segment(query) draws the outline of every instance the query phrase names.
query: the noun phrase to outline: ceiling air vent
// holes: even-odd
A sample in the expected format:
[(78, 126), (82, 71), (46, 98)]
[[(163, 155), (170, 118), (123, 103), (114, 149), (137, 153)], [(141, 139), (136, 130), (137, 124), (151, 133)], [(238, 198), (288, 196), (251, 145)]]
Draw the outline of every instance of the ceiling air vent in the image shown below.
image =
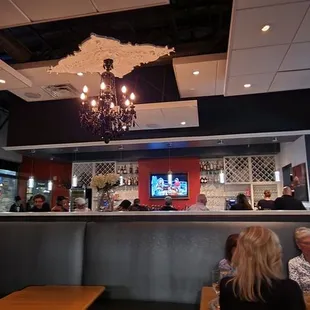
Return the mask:
[(78, 91), (75, 87), (70, 84), (58, 84), (60, 85), (55, 85), (43, 86), (42, 89), (47, 93), (54, 98), (62, 99), (67, 98), (72, 98), (80, 96)]

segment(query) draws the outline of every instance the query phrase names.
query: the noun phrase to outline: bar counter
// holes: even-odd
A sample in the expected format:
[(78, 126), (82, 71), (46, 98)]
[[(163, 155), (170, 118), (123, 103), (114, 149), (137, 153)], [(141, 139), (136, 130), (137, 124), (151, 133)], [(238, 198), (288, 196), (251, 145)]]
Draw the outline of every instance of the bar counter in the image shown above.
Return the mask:
[(306, 210), (307, 211), (214, 211), (200, 212), (178, 211), (151, 211), (145, 212), (141, 211), (137, 212), (80, 212), (45, 212), (39, 213), (23, 212), (19, 213), (9, 212), (4, 212), (0, 213), (0, 222), (7, 221), (45, 221), (50, 222), (55, 221), (90, 222), (150, 222), (148, 221), (155, 222), (310, 222), (310, 211)]

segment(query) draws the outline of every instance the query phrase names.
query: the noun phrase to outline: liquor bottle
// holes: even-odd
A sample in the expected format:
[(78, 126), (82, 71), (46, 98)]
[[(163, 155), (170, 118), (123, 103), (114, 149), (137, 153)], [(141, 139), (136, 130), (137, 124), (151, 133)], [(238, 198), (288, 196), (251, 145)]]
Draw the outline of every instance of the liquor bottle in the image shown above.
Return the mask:
[(206, 171), (207, 169), (207, 165), (205, 161), (203, 165), (203, 170)]
[(137, 174), (139, 174), (139, 169), (137, 164), (135, 172)]
[(213, 170), (214, 169), (213, 164), (213, 162), (210, 162), (210, 170)]
[(130, 177), (128, 179), (127, 185), (130, 186), (132, 185), (132, 181)]
[(121, 166), (120, 172), (121, 176), (124, 172), (123, 166)]
[(211, 170), (210, 169), (210, 164), (207, 160), (207, 171)]
[(120, 174), (121, 173), (120, 168), (120, 166), (118, 166), (117, 174)]
[(132, 174), (133, 174), (133, 168), (132, 164), (130, 164), (129, 173)]
[(136, 186), (140, 185), (139, 184), (139, 181), (137, 176), (136, 178)]
[(201, 176), (200, 178), (200, 184), (204, 183), (203, 182), (203, 178)]
[(127, 169), (125, 164), (123, 172), (125, 174), (127, 174)]

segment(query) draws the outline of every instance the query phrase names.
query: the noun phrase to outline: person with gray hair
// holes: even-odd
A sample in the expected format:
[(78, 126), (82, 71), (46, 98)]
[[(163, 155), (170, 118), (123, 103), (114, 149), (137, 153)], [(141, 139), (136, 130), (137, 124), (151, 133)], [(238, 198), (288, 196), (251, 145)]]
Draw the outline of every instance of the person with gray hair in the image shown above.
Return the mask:
[(177, 211), (177, 209), (172, 206), (172, 197), (168, 196), (166, 196), (165, 199), (165, 205), (159, 210), (162, 211)]
[(275, 210), (306, 210), (306, 209), (300, 200), (296, 199), (292, 196), (292, 191), (290, 187), (287, 186), (283, 188), (283, 193), (282, 197), (279, 197), (275, 200), (274, 205)]
[(74, 211), (79, 212), (85, 212), (89, 211), (89, 208), (87, 207), (86, 200), (84, 198), (80, 197), (75, 199), (75, 207)]
[(207, 203), (207, 199), (205, 194), (200, 193), (197, 197), (196, 203), (188, 208), (188, 211), (200, 212), (201, 211), (209, 211), (209, 210), (206, 205)]
[(302, 254), (290, 260), (288, 264), (289, 270), (289, 278), (297, 282), (302, 290), (303, 291), (310, 291), (310, 228), (304, 227), (300, 227), (295, 230), (295, 240), (297, 247), (301, 250)]

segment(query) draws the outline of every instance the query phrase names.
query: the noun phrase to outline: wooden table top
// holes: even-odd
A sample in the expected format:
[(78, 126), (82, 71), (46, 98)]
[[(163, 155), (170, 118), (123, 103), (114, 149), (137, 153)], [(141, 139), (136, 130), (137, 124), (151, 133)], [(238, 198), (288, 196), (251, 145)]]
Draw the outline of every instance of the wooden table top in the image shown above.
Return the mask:
[[(202, 288), (200, 306), (200, 310), (209, 310), (209, 305), (210, 301), (216, 298), (216, 294), (212, 287), (204, 287)], [(306, 304), (306, 309), (309, 310), (310, 310), (310, 293), (308, 292), (303, 294), (305, 295), (304, 296)]]
[(21, 310), (31, 310), (29, 309), (38, 310), (60, 310), (64, 309), (69, 310), (79, 310), (86, 309), (94, 302), (97, 297), (104, 292), (105, 288), (104, 286), (31, 286), (19, 291), (14, 292), (0, 300), (0, 309)]

